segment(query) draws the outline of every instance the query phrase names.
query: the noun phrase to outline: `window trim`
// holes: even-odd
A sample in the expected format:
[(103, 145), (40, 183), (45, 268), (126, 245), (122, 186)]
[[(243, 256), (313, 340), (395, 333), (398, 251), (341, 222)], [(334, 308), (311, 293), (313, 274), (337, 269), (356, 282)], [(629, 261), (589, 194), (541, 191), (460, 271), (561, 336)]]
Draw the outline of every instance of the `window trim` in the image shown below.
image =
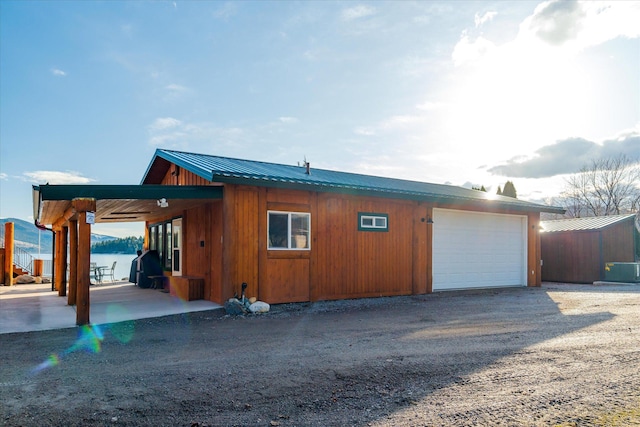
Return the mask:
[[(389, 232), (389, 225), (388, 214), (381, 213), (363, 212), (358, 212), (358, 231), (384, 232)], [(384, 219), (384, 226), (378, 226), (375, 224), (377, 219)], [(369, 218), (373, 220), (371, 225), (364, 225), (363, 222), (364, 219), (369, 219)]]
[[(267, 249), (270, 251), (311, 251), (311, 213), (307, 212), (291, 211), (267, 210)], [(270, 244), (270, 214), (276, 214), (287, 215), (287, 247), (272, 247)], [(292, 215), (299, 215), (306, 216), (308, 220), (308, 229), (305, 234), (300, 235), (306, 235), (307, 239), (307, 247), (299, 248), (301, 247), (291, 247), (291, 241), (293, 236), (292, 231)]]

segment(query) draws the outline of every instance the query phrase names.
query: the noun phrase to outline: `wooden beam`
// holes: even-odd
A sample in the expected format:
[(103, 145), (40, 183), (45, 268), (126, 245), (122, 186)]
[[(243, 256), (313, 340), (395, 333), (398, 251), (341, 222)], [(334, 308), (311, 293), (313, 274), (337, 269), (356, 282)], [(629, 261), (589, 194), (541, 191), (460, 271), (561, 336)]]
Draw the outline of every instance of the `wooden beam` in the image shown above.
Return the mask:
[(72, 207), (67, 208), (67, 209), (62, 216), (55, 221), (52, 225), (52, 229), (57, 229), (61, 227), (66, 225), (69, 219), (73, 217), (76, 213), (72, 205)]
[(5, 222), (5, 247), (3, 271), (4, 285), (7, 286), (13, 286), (13, 269), (14, 247), (14, 222)]

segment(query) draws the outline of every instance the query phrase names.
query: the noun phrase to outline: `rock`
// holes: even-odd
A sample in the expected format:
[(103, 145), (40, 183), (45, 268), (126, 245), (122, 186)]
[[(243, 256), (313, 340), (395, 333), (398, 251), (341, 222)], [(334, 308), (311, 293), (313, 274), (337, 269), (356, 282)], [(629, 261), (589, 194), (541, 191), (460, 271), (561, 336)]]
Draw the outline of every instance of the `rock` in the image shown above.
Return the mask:
[(30, 275), (20, 275), (14, 279), (14, 283), (17, 284), (29, 284), (36, 283), (35, 277)]
[(269, 312), (270, 308), (270, 304), (261, 301), (257, 301), (250, 305), (249, 310), (253, 313), (264, 313)]
[(224, 304), (224, 308), (227, 314), (232, 315), (239, 315), (246, 314), (247, 310), (243, 303), (236, 298), (231, 298)]
[(257, 300), (257, 298), (256, 297), (253, 297), (249, 298), (249, 303), (252, 304), (256, 302)]

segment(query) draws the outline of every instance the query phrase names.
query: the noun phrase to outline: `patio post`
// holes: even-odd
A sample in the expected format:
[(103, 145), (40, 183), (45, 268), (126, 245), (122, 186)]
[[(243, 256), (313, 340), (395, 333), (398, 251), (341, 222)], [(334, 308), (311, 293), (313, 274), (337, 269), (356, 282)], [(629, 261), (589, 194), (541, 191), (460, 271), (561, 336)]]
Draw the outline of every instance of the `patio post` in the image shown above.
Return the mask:
[(68, 233), (68, 226), (63, 226), (61, 227), (59, 243), (60, 247), (59, 256), (58, 263), (59, 261), (59, 269), (57, 278), (58, 288), (58, 296), (67, 296), (67, 255)]
[(91, 223), (93, 223), (92, 215), (88, 215), (87, 212), (94, 213), (96, 209), (96, 200), (88, 198), (77, 198), (73, 200), (73, 206), (78, 215), (78, 246), (77, 250), (78, 258), (77, 263), (78, 267), (77, 276), (76, 305), (76, 324), (79, 326), (90, 323), (90, 295), (89, 291), (90, 285), (90, 262), (91, 240)]
[(78, 221), (75, 219), (69, 221), (69, 277), (68, 284), (69, 282), (68, 305), (76, 305), (77, 287), (77, 280), (78, 276), (77, 272), (78, 262)]
[(4, 286), (12, 286), (13, 284), (14, 239), (14, 222), (5, 222), (5, 236), (4, 234), (5, 241), (4, 248), (5, 246), (4, 261), (3, 270)]

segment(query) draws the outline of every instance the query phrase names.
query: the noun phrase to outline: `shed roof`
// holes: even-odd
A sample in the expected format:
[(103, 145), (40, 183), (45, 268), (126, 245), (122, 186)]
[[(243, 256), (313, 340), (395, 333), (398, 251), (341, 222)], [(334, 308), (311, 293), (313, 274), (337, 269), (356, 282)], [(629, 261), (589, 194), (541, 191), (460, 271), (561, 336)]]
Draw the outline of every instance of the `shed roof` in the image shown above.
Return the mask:
[[(33, 186), (33, 198), (34, 218), (37, 223), (42, 225), (51, 224), (63, 216), (64, 212), (71, 207), (73, 198), (90, 198), (96, 200), (95, 223), (113, 222), (130, 222), (145, 221), (164, 215), (178, 215), (182, 210), (202, 204), (204, 200), (221, 199), (223, 195), (223, 188), (214, 186), (121, 185), (47, 185)], [(162, 206), (157, 202), (161, 199), (168, 203)]]
[(162, 149), (157, 150), (142, 180), (142, 184), (158, 184), (172, 163), (201, 177), (212, 182), (290, 188), (311, 191), (332, 192), (369, 195), (381, 197), (424, 200), (454, 204), (501, 208), (522, 211), (565, 213), (562, 208), (538, 204), (503, 196), (498, 196), (475, 190), (454, 186), (343, 172), (311, 168), (309, 174), (305, 167), (223, 157)]
[(627, 214), (623, 215), (616, 215), (593, 217), (577, 218), (541, 221), (540, 226), (542, 232), (555, 232), (576, 231), (599, 230), (628, 219), (633, 218), (637, 215), (635, 214)]

